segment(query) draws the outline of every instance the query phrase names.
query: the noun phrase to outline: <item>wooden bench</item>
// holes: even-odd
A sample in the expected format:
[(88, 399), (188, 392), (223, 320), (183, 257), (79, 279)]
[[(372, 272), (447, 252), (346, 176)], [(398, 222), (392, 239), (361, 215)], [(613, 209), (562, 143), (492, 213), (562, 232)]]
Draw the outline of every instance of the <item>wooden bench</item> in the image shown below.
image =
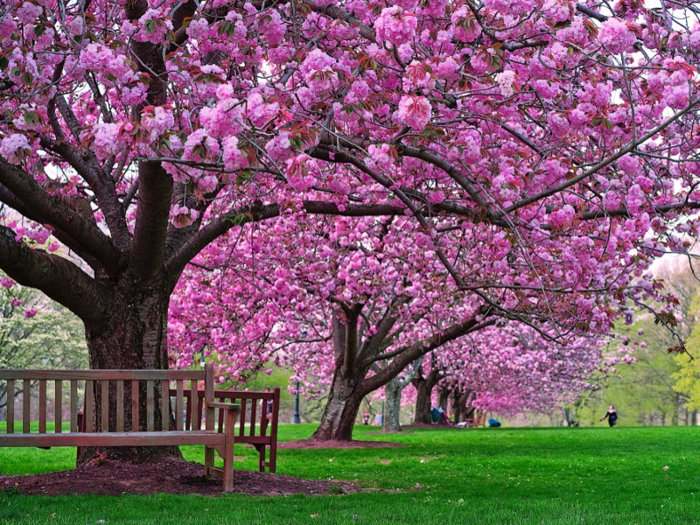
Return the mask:
[(466, 419), (467, 423), (467, 427), (471, 427), (486, 426), (486, 416), (487, 416), (486, 412), (478, 412), (475, 414), (475, 418), (470, 418)]
[[(7, 432), (0, 435), (0, 447), (34, 447), (49, 448), (55, 446), (100, 447), (117, 447), (205, 445), (205, 474), (208, 479), (215, 476), (223, 478), (224, 492), (231, 492), (233, 488), (234, 431), (240, 405), (216, 402), (214, 395), (214, 373), (212, 364), (208, 364), (203, 371), (143, 370), (0, 370), (0, 380), (7, 380)], [(175, 393), (178, 408), (183, 406), (185, 381), (197, 382), (205, 380), (204, 403), (206, 414), (206, 430), (184, 428), (184, 419), (181, 409), (171, 418), (170, 395), (162, 396), (162, 391), (170, 393), (170, 381), (176, 381)], [(47, 413), (47, 381), (55, 381), (55, 433), (46, 433)], [(31, 433), (30, 424), (31, 397), (30, 392), (32, 383), (39, 385), (39, 433)], [(15, 433), (14, 393), (16, 381), (22, 381), (23, 391), (22, 420), (22, 433)], [(63, 381), (70, 381), (70, 432), (62, 432)], [(80, 434), (78, 426), (78, 381), (85, 381), (85, 432)], [(215, 408), (223, 415), (225, 432), (215, 431)], [(223, 469), (214, 467), (214, 450), (225, 460)], [(147, 399), (145, 413), (140, 415), (139, 398), (145, 393)], [(116, 413), (110, 426), (110, 403)], [(98, 413), (95, 400), (97, 391), (101, 400)], [(132, 403), (125, 403), (125, 395), (129, 391)], [(155, 416), (160, 411), (160, 422)], [(156, 398), (161, 402), (159, 411)], [(196, 398), (200, 393), (194, 390)]]
[[(273, 392), (219, 391), (214, 392), (214, 398), (222, 403), (235, 403), (240, 404), (240, 410), (239, 427), (236, 436), (236, 443), (251, 444), (255, 447), (259, 455), (258, 467), (260, 472), (265, 472), (266, 466), (271, 474), (276, 472), (277, 433), (280, 398), (280, 388), (274, 388)], [(183, 394), (186, 403), (185, 416), (185, 427), (188, 431), (190, 428), (199, 429), (198, 422), (201, 422), (204, 404), (201, 390), (196, 396), (196, 409), (193, 414), (194, 405), (192, 391), (186, 389)], [(224, 413), (220, 410), (218, 418), (218, 432), (224, 432), (225, 428)], [(266, 461), (266, 451), (269, 447), (269, 460)], [(176, 391), (171, 389), (171, 396), (176, 396)], [(250, 401), (249, 411), (246, 409)], [(270, 431), (267, 436), (268, 427)], [(246, 429), (246, 419), (248, 424)]]
[[(280, 388), (276, 388), (271, 392), (223, 391), (214, 391), (214, 398), (223, 403), (239, 402), (241, 406), (237, 432), (235, 439), (237, 444), (252, 444), (258, 452), (258, 470), (263, 473), (267, 467), (269, 473), (276, 473), (277, 432), (280, 397)], [(200, 430), (205, 404), (205, 392), (199, 390), (194, 397), (197, 406), (193, 413), (194, 404), (192, 390), (184, 390), (182, 401), (178, 396), (177, 390), (170, 389), (171, 402), (175, 397), (174, 406), (175, 414), (184, 412), (185, 421), (184, 426), (185, 430)], [(224, 421), (225, 417), (224, 411), (219, 410), (217, 432), (222, 433), (225, 427)], [(78, 412), (78, 426), (79, 432), (86, 432), (83, 412)], [(266, 452), (269, 447), (269, 460), (266, 460)], [(250, 402), (249, 413), (247, 403)], [(270, 434), (266, 435), (269, 427)]]

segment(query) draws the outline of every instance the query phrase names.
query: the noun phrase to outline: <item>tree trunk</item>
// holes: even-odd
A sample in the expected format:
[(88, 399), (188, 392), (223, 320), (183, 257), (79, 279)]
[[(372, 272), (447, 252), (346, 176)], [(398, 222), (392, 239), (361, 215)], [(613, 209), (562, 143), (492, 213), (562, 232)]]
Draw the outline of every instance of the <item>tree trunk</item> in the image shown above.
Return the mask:
[[(444, 386), (439, 389), (438, 398), (438, 407), (442, 407), (446, 417), (449, 417), (448, 408), (448, 399), (450, 394), (452, 390), (449, 386)], [(442, 419), (437, 424), (446, 424)]]
[(383, 416), (383, 431), (388, 432), (395, 432), (401, 430), (400, 421), (400, 407), (402, 391), (403, 389), (399, 378), (395, 377), (385, 385), (385, 408)]
[(467, 409), (467, 404), (470, 398), (471, 391), (467, 390), (466, 392), (461, 392), (455, 391), (454, 398), (454, 411), (455, 417), (454, 422), (456, 423), (465, 421), (469, 417), (466, 415)]
[(438, 370), (434, 369), (426, 375), (418, 372), (412, 381), (417, 392), (416, 399), (415, 416), (414, 423), (431, 424), (431, 397), (433, 389), (439, 380), (439, 375)]
[[(91, 369), (168, 369), (167, 340), (167, 318), (169, 302), (169, 293), (165, 286), (145, 291), (142, 287), (135, 287), (139, 293), (129, 293), (117, 284), (113, 292), (109, 318), (100, 323), (86, 325), (86, 335)], [(136, 462), (150, 462), (169, 457), (182, 458), (178, 446), (162, 446), (158, 447), (135, 447), (85, 448), (77, 462), (81, 464), (105, 453), (108, 457)], [(147, 384), (142, 380), (139, 385), (139, 426), (141, 431), (147, 430)], [(162, 430), (161, 404), (163, 385), (159, 380), (154, 383), (154, 422), (156, 431)], [(110, 432), (116, 432), (116, 382), (112, 381), (109, 386), (109, 419), (106, 423)], [(124, 428), (131, 428), (132, 415), (131, 388), (124, 387)], [(101, 406), (101, 384), (94, 382), (95, 407)], [(96, 409), (93, 415), (94, 429), (102, 429), (101, 411)], [(174, 419), (170, 416), (170, 429), (174, 429)]]
[(358, 389), (354, 389), (351, 381), (340, 378), (334, 379), (327, 403), (324, 410), (319, 427), (313, 435), (311, 439), (324, 440), (351, 441), (353, 428), (364, 396), (358, 394)]

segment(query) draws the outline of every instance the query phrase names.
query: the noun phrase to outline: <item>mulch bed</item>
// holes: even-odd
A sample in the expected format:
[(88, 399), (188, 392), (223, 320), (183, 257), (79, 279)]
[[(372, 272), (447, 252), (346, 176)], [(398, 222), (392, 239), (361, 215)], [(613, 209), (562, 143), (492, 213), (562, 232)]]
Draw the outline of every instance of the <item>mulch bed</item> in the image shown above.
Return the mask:
[[(0, 491), (13, 488), (23, 494), (54, 496), (77, 494), (91, 494), (103, 496), (118, 496), (124, 494), (146, 495), (160, 493), (218, 496), (222, 495), (223, 482), (219, 477), (208, 481), (203, 474), (204, 468), (202, 464), (179, 460), (170, 459), (150, 464), (136, 464), (115, 460), (108, 460), (96, 467), (24, 476), (0, 476)], [(234, 476), (234, 493), (267, 496), (291, 494), (303, 494), (312, 495), (353, 493), (366, 490), (352, 483), (302, 479), (286, 475), (266, 474), (250, 471), (236, 470)]]
[(344, 441), (304, 439), (306, 440), (300, 440), (281, 442), (277, 445), (278, 449), (339, 449), (362, 448), (385, 448), (406, 447), (406, 445), (392, 442), (374, 441), (358, 441), (360, 440)]

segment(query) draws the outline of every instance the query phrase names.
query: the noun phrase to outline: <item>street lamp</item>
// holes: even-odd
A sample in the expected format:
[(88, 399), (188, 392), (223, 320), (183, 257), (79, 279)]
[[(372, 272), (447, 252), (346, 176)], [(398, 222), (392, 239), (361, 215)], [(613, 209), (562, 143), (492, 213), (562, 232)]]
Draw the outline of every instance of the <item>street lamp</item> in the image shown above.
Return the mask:
[(301, 423), (300, 419), (299, 404), (299, 393), (300, 383), (298, 380), (296, 383), (295, 410), (293, 416), (293, 424), (299, 424)]
[[(299, 405), (299, 395), (300, 383), (298, 380), (296, 383), (295, 410), (293, 416), (293, 424), (301, 424), (300, 418)], [(301, 333), (303, 339), (305, 339), (307, 335), (307, 331), (303, 330)]]

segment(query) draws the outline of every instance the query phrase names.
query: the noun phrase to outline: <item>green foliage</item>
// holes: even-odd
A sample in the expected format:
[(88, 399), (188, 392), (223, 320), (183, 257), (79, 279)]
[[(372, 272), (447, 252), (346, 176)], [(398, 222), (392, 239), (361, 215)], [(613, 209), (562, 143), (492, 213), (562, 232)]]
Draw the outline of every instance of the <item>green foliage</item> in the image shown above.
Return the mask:
[[(281, 523), (338, 524), (505, 524), (688, 524), (700, 521), (700, 453), (697, 449), (697, 428), (670, 428), (528, 429), (516, 428), (453, 430), (419, 430), (411, 434), (369, 435), (366, 428), (357, 428), (354, 438), (391, 441), (407, 445), (401, 448), (302, 450), (279, 450), (278, 473), (306, 478), (355, 481), (364, 486), (389, 490), (350, 495), (255, 497), (240, 495), (209, 497), (172, 495), (104, 497), (32, 497), (19, 494), (0, 498), (0, 508), (6, 523), (103, 523), (260, 524)], [(0, 474), (18, 474), (74, 468), (75, 449), (0, 449)], [(281, 425), (280, 440), (308, 438), (316, 427), (312, 425)], [(235, 454), (246, 459), (236, 462), (237, 469), (256, 469), (255, 449), (237, 447)], [(201, 462), (204, 454), (201, 447), (182, 447), (185, 459)]]
[[(664, 280), (664, 290), (673, 294), (679, 300), (673, 312), (668, 312), (667, 318), (672, 318), (675, 335), (666, 327), (657, 322), (657, 318), (643, 311), (636, 314), (636, 322), (630, 326), (620, 325), (614, 330), (621, 336), (628, 336), (632, 341), (629, 346), (620, 348), (632, 350), (637, 362), (629, 366), (620, 364), (601, 390), (593, 393), (584, 403), (584, 407), (579, 410), (581, 425), (608, 425), (597, 420), (606, 413), (609, 404), (614, 404), (620, 417), (618, 424), (623, 426), (646, 425), (672, 425), (683, 424), (686, 420), (693, 425), (694, 412), (700, 405), (700, 369), (685, 355), (676, 356), (669, 354), (669, 350), (679, 345), (679, 339), (687, 341), (686, 345), (692, 355), (700, 356), (700, 332), (697, 328), (700, 312), (700, 283), (687, 267), (675, 265), (672, 260), (668, 267), (658, 272), (658, 277)], [(611, 354), (616, 353), (619, 345), (611, 343)], [(690, 403), (694, 390), (697, 402)], [(643, 330), (643, 335), (637, 335), (639, 329)], [(619, 380), (617, 374), (623, 376)]]
[[(688, 401), (687, 408), (697, 411), (700, 407), (700, 325), (695, 325), (686, 343), (687, 354), (683, 354), (675, 356), (675, 361), (678, 366), (678, 369), (674, 376), (677, 381), (674, 387), (678, 392), (684, 394)], [(696, 318), (700, 313), (700, 296), (696, 296), (692, 308), (692, 312)]]
[[(55, 368), (68, 369), (89, 368), (87, 347), (85, 341), (83, 322), (67, 309), (49, 299), (40, 292), (32, 289), (15, 287), (8, 292), (3, 287), (0, 296), (0, 368), (13, 368), (32, 369)], [(0, 385), (0, 410), (6, 406), (6, 385), (3, 381)], [(34, 309), (38, 312), (35, 317), (25, 318), (26, 309)], [(20, 301), (22, 305), (14, 306), (11, 300)]]

